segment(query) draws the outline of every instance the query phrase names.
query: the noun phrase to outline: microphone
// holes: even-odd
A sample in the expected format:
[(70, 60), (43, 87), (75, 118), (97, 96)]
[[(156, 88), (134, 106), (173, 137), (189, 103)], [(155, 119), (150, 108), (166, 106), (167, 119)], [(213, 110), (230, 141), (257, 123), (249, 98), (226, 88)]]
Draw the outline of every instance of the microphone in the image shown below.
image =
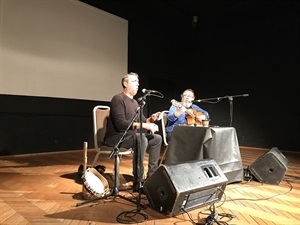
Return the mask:
[(202, 102), (204, 100), (199, 99), (197, 100), (190, 101), (193, 102)]
[(144, 89), (146, 88), (142, 89), (142, 93), (161, 93), (159, 92), (154, 90)]

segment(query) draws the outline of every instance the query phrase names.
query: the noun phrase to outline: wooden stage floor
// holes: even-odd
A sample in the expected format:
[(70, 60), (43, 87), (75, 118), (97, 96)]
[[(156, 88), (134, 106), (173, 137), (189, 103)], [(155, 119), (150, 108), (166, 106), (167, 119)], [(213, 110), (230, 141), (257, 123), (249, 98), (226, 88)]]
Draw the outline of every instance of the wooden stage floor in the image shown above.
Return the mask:
[[(82, 196), (92, 197), (83, 190), (82, 180), (78, 173), (78, 166), (83, 163), (83, 150), (57, 152), (0, 157), (0, 225), (19, 225), (24, 224), (37, 225), (66, 224), (70, 225), (77, 224), (86, 225), (121, 224), (170, 225), (189, 225), (204, 224), (210, 213), (209, 206), (202, 207), (171, 217), (160, 213), (149, 207), (146, 195), (134, 192), (130, 189), (131, 179), (131, 164), (132, 156), (122, 156), (120, 164), (121, 181), (123, 185), (120, 189), (119, 196), (111, 196), (81, 205), (85, 200)], [(288, 168), (279, 185), (267, 184), (252, 180), (227, 185), (222, 199), (214, 204), (217, 222), (209, 224), (252, 225), (300, 225), (300, 154), (295, 152), (282, 152), (289, 161)], [(241, 154), (244, 168), (250, 165), (258, 158), (269, 150), (241, 147)], [(106, 155), (102, 155), (97, 165), (104, 165), (106, 169), (105, 173), (108, 175), (112, 173), (114, 168), (114, 159), (108, 159)], [(95, 153), (95, 149), (88, 149), (88, 166), (92, 163)]]

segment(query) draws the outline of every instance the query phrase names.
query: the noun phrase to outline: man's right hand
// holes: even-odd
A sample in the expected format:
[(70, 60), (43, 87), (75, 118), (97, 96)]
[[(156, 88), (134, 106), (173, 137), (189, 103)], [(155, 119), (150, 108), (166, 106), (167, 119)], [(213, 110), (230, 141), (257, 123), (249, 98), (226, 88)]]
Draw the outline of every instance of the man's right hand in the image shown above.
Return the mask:
[(150, 131), (152, 135), (153, 133), (154, 135), (154, 133), (159, 131), (159, 129), (158, 125), (157, 125), (154, 123), (146, 123), (147, 127), (146, 129)]

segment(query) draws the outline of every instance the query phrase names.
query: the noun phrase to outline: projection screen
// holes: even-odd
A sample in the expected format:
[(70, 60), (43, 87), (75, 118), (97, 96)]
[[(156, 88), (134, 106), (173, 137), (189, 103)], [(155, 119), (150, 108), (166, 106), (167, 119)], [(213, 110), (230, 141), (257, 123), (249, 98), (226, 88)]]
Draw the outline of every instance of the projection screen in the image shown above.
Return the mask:
[(0, 0), (0, 94), (31, 96), (38, 96), (106, 101), (110, 101), (113, 95), (122, 90), (121, 83), (121, 77), (127, 73), (128, 41), (128, 21), (99, 9), (76, 0)]

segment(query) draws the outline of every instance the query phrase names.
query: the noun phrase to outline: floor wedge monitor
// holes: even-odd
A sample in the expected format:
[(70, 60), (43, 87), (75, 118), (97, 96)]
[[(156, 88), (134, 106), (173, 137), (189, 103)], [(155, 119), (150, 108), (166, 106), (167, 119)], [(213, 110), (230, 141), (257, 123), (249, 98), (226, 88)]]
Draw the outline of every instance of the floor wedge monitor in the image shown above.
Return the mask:
[(252, 174), (259, 182), (278, 185), (282, 180), (287, 170), (288, 166), (288, 159), (275, 147), (273, 147), (273, 148), (260, 157), (253, 163), (249, 166), (249, 169)]
[(205, 159), (203, 160), (190, 161), (182, 163), (166, 165), (162, 164), (153, 175), (146, 180), (143, 187), (151, 208), (161, 213), (171, 217), (186, 212), (208, 205), (221, 200), (225, 190), (227, 181), (228, 181), (217, 163), (212, 159)]

